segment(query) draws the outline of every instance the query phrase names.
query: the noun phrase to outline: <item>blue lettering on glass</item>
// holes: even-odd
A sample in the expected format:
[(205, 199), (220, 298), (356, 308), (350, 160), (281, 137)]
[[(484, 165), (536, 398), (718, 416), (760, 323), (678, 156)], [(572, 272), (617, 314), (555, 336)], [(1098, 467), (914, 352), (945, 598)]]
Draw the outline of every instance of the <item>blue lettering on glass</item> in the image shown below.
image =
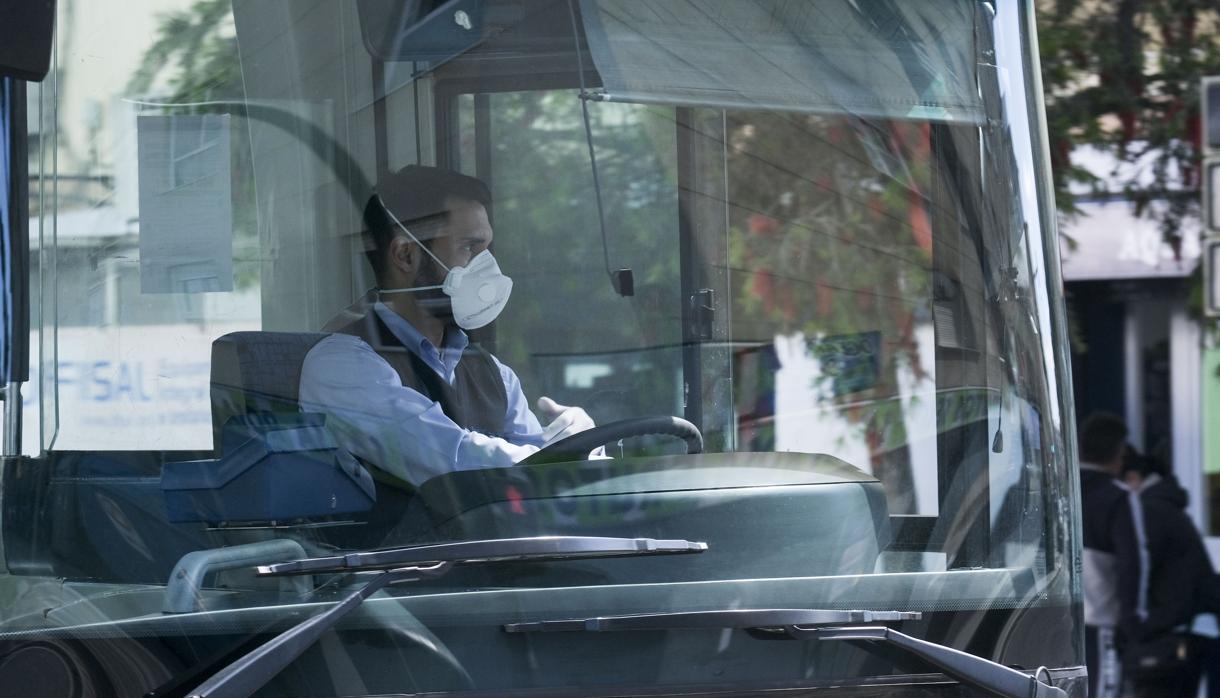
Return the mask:
[(39, 366), (31, 367), (29, 383), (23, 387), (25, 420), (32, 426), (31, 443), (38, 443), (36, 426), (42, 421), (42, 387), (51, 388), (50, 401), (57, 392), (62, 415), (61, 425), (75, 449), (84, 444), (104, 448), (120, 443), (125, 447), (146, 443), (150, 437), (160, 440), (168, 434), (170, 439), (188, 439), (205, 444), (211, 421), (208, 397), (210, 366), (206, 361), (172, 361), (152, 359), (124, 361), (60, 360), (52, 375), (40, 375)]
[(113, 390), (112, 383), (109, 379), (103, 372), (110, 367), (111, 363), (108, 361), (97, 361), (92, 364), (92, 382), (100, 391), (93, 394), (92, 399), (96, 401), (107, 401), (112, 399)]
[(115, 398), (126, 395), (128, 400), (134, 401), (147, 402), (151, 399), (144, 390), (143, 381), (143, 369), (142, 364), (136, 364), (134, 369), (124, 361), (119, 366), (118, 376), (115, 385)]
[[(204, 402), (208, 401), (208, 381), (210, 366), (206, 363), (171, 363), (160, 360), (157, 372), (161, 382), (150, 385), (145, 381), (146, 366), (144, 361), (113, 361), (79, 362), (63, 360), (58, 363), (56, 381), (65, 399), (72, 401), (153, 403), (158, 401), (179, 403)], [(38, 404), (41, 384), (37, 368), (32, 366), (30, 382), (23, 392), (26, 408)], [(75, 396), (67, 394), (68, 386), (75, 386)]]
[(127, 364), (120, 364), (117, 378), (115, 382), (115, 398), (126, 395), (129, 400), (132, 399), (133, 392), (131, 381), (131, 373)]
[[(141, 362), (130, 363), (126, 362), (113, 363), (109, 361), (97, 361), (88, 366), (88, 380), (79, 381), (81, 399), (89, 399), (96, 402), (126, 401), (131, 402), (151, 402), (153, 399), (144, 383), (144, 370)], [(63, 377), (64, 369), (71, 366), (67, 361), (59, 365), (61, 376), (59, 381), (61, 385), (78, 382)]]

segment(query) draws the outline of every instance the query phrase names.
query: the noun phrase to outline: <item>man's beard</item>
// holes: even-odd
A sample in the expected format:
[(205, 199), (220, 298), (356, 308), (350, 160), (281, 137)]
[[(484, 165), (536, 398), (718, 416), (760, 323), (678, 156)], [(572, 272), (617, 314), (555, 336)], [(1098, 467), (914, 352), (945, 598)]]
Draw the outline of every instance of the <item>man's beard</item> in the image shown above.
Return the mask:
[[(433, 316), (447, 323), (453, 323), (453, 314), (451, 298), (440, 288), (433, 288), (417, 292), (416, 296), (419, 304)], [(416, 278), (415, 287), (440, 286), (444, 283), (447, 273), (432, 256), (425, 256), (424, 264)]]

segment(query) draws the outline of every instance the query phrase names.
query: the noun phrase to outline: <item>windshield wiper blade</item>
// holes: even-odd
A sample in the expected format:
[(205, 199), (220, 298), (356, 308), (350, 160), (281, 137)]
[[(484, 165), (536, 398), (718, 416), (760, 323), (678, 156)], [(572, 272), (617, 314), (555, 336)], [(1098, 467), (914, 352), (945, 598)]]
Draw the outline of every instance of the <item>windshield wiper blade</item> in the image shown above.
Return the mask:
[(776, 629), (794, 626), (817, 626), (893, 622), (919, 619), (922, 614), (915, 612), (850, 610), (804, 609), (733, 609), (725, 610), (639, 614), (513, 623), (502, 626), (509, 633), (583, 631), (596, 632), (728, 628), (753, 630)]
[(362, 571), (426, 565), (449, 560), (466, 563), (558, 560), (660, 554), (698, 553), (707, 549), (706, 543), (681, 540), (579, 536), (543, 536), (522, 538), (461, 541), (367, 551), (260, 566), (256, 569), (259, 576), (270, 576)]
[(384, 570), (366, 584), (325, 611), (312, 616), (274, 637), (219, 671), (188, 694), (192, 698), (248, 698), (298, 657), (322, 635), (366, 599), (387, 585), (440, 577), (457, 565), (508, 562), (538, 562), (597, 558), (700, 553), (708, 548), (705, 543), (682, 540), (572, 536), (547, 536), (543, 537), (465, 541), (398, 548), (303, 560), (258, 567), (258, 574), (268, 576), (334, 571), (354, 572)]
[(513, 633), (581, 631), (589, 632), (645, 631), (722, 628), (743, 629), (756, 636), (804, 640), (849, 640), (886, 642), (937, 667), (945, 674), (963, 684), (988, 694), (1005, 698), (1067, 698), (1064, 691), (1040, 680), (1043, 668), (1033, 676), (985, 658), (899, 632), (889, 627), (870, 624), (920, 619), (919, 612), (814, 609), (727, 609), (722, 610), (641, 614), (538, 621), (506, 624), (503, 630)]

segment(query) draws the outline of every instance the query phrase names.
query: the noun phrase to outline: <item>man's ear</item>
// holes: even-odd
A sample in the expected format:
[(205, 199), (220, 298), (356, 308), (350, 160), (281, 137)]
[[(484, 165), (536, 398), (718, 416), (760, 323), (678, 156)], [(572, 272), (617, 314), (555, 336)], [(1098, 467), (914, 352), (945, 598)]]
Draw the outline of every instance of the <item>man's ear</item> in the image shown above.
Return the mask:
[(391, 240), (389, 248), (389, 260), (394, 267), (403, 272), (413, 274), (417, 271), (419, 261), (420, 251), (417, 244), (403, 236), (397, 236)]

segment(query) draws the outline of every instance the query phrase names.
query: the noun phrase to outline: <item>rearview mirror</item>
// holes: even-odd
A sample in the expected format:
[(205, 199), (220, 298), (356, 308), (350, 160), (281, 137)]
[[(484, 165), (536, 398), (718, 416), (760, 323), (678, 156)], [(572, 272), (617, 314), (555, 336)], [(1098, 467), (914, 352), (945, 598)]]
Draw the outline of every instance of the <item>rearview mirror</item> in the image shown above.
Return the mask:
[(56, 5), (55, 0), (0, 0), (0, 77), (11, 77), (34, 82), (41, 81), (47, 74), (49, 67)]

